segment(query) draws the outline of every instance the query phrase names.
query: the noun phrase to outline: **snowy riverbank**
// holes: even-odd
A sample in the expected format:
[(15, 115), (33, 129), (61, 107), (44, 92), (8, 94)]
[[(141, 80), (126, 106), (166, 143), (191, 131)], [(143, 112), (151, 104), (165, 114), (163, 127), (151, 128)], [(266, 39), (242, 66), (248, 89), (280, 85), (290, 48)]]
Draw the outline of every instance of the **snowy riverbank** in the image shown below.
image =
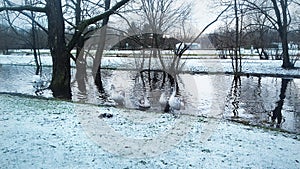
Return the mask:
[[(0, 96), (0, 130), (1, 138), (0, 143), (1, 147), (0, 156), (1, 168), (221, 168), (288, 168), (295, 169), (300, 168), (300, 136), (277, 131), (230, 122), (223, 119), (200, 117), (189, 115), (183, 115), (175, 116), (168, 114), (149, 112), (127, 109), (121, 109), (110, 107), (101, 107), (93, 105), (75, 103), (15, 94), (2, 94)], [(244, 73), (297, 77), (300, 76), (300, 69), (286, 70), (280, 68), (282, 61), (272, 61), (250, 60), (244, 59), (243, 64)], [(184, 71), (214, 73), (223, 73), (232, 71), (230, 59), (186, 59)], [(115, 57), (105, 57), (102, 62), (102, 67), (122, 69), (136, 69), (135, 58)], [(29, 55), (20, 55), (8, 56), (0, 55), (0, 65), (34, 65), (33, 56)], [(33, 90), (31, 84), (23, 85), (24, 78), (20, 69), (19, 84), (10, 86), (10, 90), (4, 90), (13, 93), (18, 92), (19, 86), (27, 86), (21, 90), (29, 91)], [(52, 65), (50, 56), (42, 56), (42, 64), (48, 66)], [(223, 112), (219, 107), (215, 105), (211, 108), (213, 113)], [(296, 67), (300, 67), (300, 62), (297, 62)]]
[[(234, 123), (207, 118), (191, 116), (183, 116), (175, 117), (169, 114), (164, 114), (104, 107), (53, 100), (39, 99), (28, 97), (5, 94), (0, 94), (0, 110), (1, 156), (0, 160), (2, 168), (274, 168), (279, 169), (292, 168), (300, 168), (300, 158), (299, 154), (300, 146), (299, 135), (293, 135)], [(113, 118), (99, 118), (99, 114), (112, 114)], [(142, 135), (140, 131), (149, 131)]]
[[(257, 74), (283, 76), (287, 76), (299, 78), (300, 76), (300, 61), (296, 62), (295, 66), (297, 69), (288, 70), (281, 68), (282, 62), (281, 60), (268, 60), (246, 59), (242, 59), (242, 72), (247, 73), (253, 74)], [(232, 72), (232, 66), (231, 59), (211, 59), (200, 56), (198, 58), (188, 59), (182, 59), (181, 61), (184, 65), (182, 71), (194, 73), (200, 72), (203, 73), (213, 73)], [(137, 59), (142, 59), (137, 57), (114, 57), (106, 56), (101, 60), (102, 68), (125, 69), (137, 69)], [(0, 64), (19, 65), (27, 65), (34, 66), (35, 64), (34, 59), (32, 55), (0, 55)], [(49, 55), (42, 55), (41, 60), (43, 66), (52, 66), (52, 60)], [(159, 60), (152, 59), (152, 65), (160, 65)], [(90, 57), (87, 61), (87, 65), (92, 65), (92, 61)], [(75, 66), (75, 64), (72, 60), (70, 65)], [(148, 65), (146, 61), (144, 64)]]

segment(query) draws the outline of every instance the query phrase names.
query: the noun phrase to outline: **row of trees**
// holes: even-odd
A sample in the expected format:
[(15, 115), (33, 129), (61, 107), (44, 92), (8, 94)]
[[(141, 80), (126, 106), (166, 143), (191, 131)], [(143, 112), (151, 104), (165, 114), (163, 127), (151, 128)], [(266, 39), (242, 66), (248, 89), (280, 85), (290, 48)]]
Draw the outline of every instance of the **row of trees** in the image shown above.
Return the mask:
[[(222, 5), (231, 5), (232, 7), (225, 16), (224, 21), (225, 25), (215, 32), (216, 33), (210, 35), (211, 40), (215, 44), (217, 48), (230, 48), (235, 50), (236, 55), (238, 55), (239, 48), (243, 45), (247, 46), (252, 45), (257, 48), (262, 48), (267, 47), (270, 43), (275, 42), (281, 43), (282, 49), (282, 54), (283, 62), (282, 67), (288, 69), (294, 67), (294, 61), (290, 59), (288, 42), (291, 40), (298, 42), (300, 41), (288, 35), (294, 35), (299, 33), (299, 18), (297, 18), (297, 8), (299, 8), (299, 2), (292, 0), (235, 0), (233, 1), (222, 1)], [(235, 56), (235, 58), (240, 58), (240, 56)]]
[[(32, 32), (30, 28), (28, 29), (23, 29), (19, 28), (17, 29), (12, 27), (8, 25), (0, 25), (0, 49), (4, 54), (8, 54), (8, 49), (32, 49), (33, 45)], [(43, 49), (48, 48), (47, 44), (47, 37), (46, 33), (42, 30), (40, 29), (36, 29), (35, 32), (36, 36), (35, 37), (35, 41), (37, 42), (36, 47), (40, 49)]]
[[(253, 48), (259, 55), (261, 59), (269, 59), (271, 54), (267, 52), (267, 49), (275, 49), (279, 50), (280, 38), (277, 31), (270, 29), (252, 29), (248, 28), (250, 29), (246, 30), (240, 34), (241, 38), (239, 42), (239, 45), (244, 48), (251, 49)], [(217, 50), (229, 51), (233, 51), (235, 47), (234, 40), (235, 30), (231, 29), (224, 29), (224, 27), (221, 27), (213, 33), (209, 33), (208, 37), (213, 45)], [(288, 41), (295, 44), (300, 44), (300, 31), (293, 31), (288, 33)]]

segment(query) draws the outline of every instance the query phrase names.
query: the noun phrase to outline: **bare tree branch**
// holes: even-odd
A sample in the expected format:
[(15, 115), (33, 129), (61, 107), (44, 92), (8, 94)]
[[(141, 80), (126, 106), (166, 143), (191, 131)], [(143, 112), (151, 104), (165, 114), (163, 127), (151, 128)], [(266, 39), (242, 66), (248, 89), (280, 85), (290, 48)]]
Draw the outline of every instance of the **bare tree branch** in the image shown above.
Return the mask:
[(126, 4), (129, 0), (121, 0), (121, 1), (117, 3), (111, 8), (105, 12), (101, 14), (86, 20), (82, 21), (77, 27), (74, 35), (70, 41), (67, 47), (67, 51), (70, 52), (75, 46), (79, 37), (83, 35), (84, 30), (90, 25), (95, 23), (101, 20), (102, 20), (110, 15), (114, 14), (119, 8)]
[[(255, 3), (248, 0), (245, 1), (249, 4), (246, 4), (244, 5), (250, 8), (252, 8), (252, 10), (257, 10), (266, 16), (267, 18), (274, 27), (276, 30), (277, 28), (277, 20), (271, 16), (268, 12), (268, 8), (266, 7), (262, 7)], [(269, 8), (272, 9), (274, 8)]]
[(25, 11), (30, 11), (37, 12), (46, 13), (47, 11), (45, 7), (37, 7), (31, 6), (25, 5), (27, 6), (14, 6), (0, 7), (0, 12), (5, 11), (3, 10), (16, 11), (20, 12)]
[(192, 45), (192, 43), (196, 42), (197, 38), (198, 40), (199, 38), (206, 30), (207, 29), (212, 25), (219, 20), (219, 19), (231, 6), (231, 4), (230, 4), (214, 19), (216, 20), (214, 20), (204, 27), (200, 33), (192, 40), (190, 44), (185, 46), (179, 53), (179, 57), (180, 56)]

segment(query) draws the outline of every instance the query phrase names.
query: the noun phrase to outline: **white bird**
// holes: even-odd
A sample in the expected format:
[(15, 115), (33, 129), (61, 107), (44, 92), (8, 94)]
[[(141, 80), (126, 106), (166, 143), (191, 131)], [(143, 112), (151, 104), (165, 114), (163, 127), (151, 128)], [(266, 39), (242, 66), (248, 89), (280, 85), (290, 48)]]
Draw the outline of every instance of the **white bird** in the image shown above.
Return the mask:
[(147, 96), (148, 95), (144, 95), (142, 99), (139, 100), (139, 104), (138, 104), (140, 108), (145, 109), (147, 109), (151, 107), (150, 102)]
[(121, 106), (125, 104), (125, 92), (123, 90), (119, 91), (117, 91), (116, 92), (115, 87), (112, 83), (111, 88), (111, 99), (115, 101), (117, 104)]
[(168, 98), (165, 91), (164, 90), (160, 96), (159, 102), (161, 106), (162, 109), (166, 109), (165, 108), (168, 102)]
[(172, 88), (172, 93), (168, 101), (169, 105), (171, 110), (180, 110), (184, 105), (180, 98), (176, 93), (177, 93), (176, 90), (176, 88), (172, 87), (171, 90)]
[(47, 81), (43, 80), (42, 79), (39, 75), (34, 75), (33, 78), (33, 82), (32, 80), (33, 86), (34, 88), (38, 90), (41, 90), (46, 88), (47, 86)]

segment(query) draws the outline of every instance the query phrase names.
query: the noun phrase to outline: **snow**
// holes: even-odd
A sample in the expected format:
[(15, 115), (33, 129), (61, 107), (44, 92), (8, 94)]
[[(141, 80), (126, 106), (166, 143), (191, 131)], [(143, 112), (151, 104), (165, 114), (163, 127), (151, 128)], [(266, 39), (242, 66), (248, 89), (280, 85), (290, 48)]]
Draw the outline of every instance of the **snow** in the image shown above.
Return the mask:
[[(21, 53), (20, 54), (14, 55), (0, 55), (0, 64), (4, 64), (21, 65), (35, 65), (34, 59), (33, 55), (28, 55)], [(41, 61), (43, 66), (47, 66), (52, 65), (52, 60), (50, 56), (48, 55), (42, 55), (41, 57)]]
[[(1, 146), (1, 167), (6, 168), (299, 168), (300, 157), (299, 152), (300, 148), (299, 135), (293, 135), (265, 129), (247, 126), (230, 122), (208, 118), (182, 115), (176, 118), (170, 114), (164, 114), (134, 110), (118, 109), (110, 107), (104, 107), (54, 100), (41, 99), (5, 94), (1, 94), (0, 107), (1, 116), (0, 120)], [(97, 118), (102, 113), (111, 113), (113, 118)], [(140, 131), (148, 131), (143, 133)]]
[[(13, 94), (0, 93), (0, 157), (1, 168), (217, 168), (270, 168), (283, 169), (288, 168), (295, 169), (300, 168), (300, 136), (269, 129), (250, 126), (209, 117), (186, 115), (178, 115), (109, 107), (104, 107), (88, 104), (84, 104)], [(248, 73), (258, 73), (284, 75), (300, 75), (300, 69), (288, 70), (280, 68), (282, 61), (272, 61), (250, 60), (243, 60), (243, 72)], [(213, 73), (220, 72), (231, 72), (231, 60), (211, 59), (186, 59), (184, 71), (193, 71)], [(105, 57), (102, 62), (103, 67), (123, 69), (135, 69), (136, 58), (129, 58)], [(0, 64), (34, 65), (33, 56), (20, 54), (10, 56), (0, 55)], [(209, 114), (208, 112), (220, 112), (218, 106), (213, 107), (207, 104), (203, 106), (203, 115)], [(51, 57), (43, 54), (42, 59), (43, 65), (52, 65)], [(111, 114), (113, 118), (100, 118), (102, 113)], [(295, 67), (300, 67), (300, 63), (298, 61)], [(18, 88), (9, 91), (14, 93)], [(206, 91), (198, 91), (208, 95)], [(217, 96), (212, 96), (218, 101)]]
[[(299, 61), (294, 65), (299, 69), (288, 70), (281, 68), (282, 62), (281, 60), (268, 60), (246, 59), (242, 59), (242, 69), (244, 73), (261, 73), (267, 75), (281, 75), (300, 76), (300, 63)], [(184, 63), (183, 71), (194, 72), (220, 73), (225, 72), (232, 72), (231, 59), (212, 59), (205, 57), (205, 59), (200, 56), (197, 57), (193, 57), (193, 59), (185, 59), (189, 57), (184, 57), (181, 62), (182, 64)], [(137, 57), (136, 54), (133, 53), (131, 57), (114, 57), (110, 56), (113, 52), (113, 51), (101, 59), (103, 60), (101, 62), (103, 68), (128, 69), (137, 69), (137, 63), (143, 59)], [(17, 55), (0, 55), (0, 64), (26, 65), (35, 65), (34, 59), (33, 55), (26, 55), (21, 53)], [(43, 66), (52, 66), (52, 60), (49, 55), (42, 55), (41, 58)], [(152, 68), (160, 68), (158, 67), (154, 67), (154, 65), (160, 65), (158, 59), (152, 59)], [(88, 66), (92, 66), (92, 58), (88, 57), (87, 62)], [(148, 65), (148, 59), (146, 59), (144, 65)], [(75, 67), (75, 64), (71, 59), (71, 65)], [(206, 51), (206, 53), (213, 52), (211, 51)]]

